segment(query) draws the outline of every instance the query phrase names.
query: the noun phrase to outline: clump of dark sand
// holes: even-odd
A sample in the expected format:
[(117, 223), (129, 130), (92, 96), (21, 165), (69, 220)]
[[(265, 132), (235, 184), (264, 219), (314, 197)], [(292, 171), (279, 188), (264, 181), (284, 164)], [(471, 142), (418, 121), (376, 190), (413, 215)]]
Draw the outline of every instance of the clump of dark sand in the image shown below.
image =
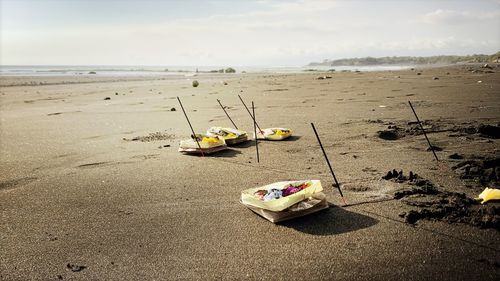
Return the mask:
[(449, 223), (463, 223), (482, 228), (492, 228), (500, 230), (500, 206), (494, 202), (486, 205), (480, 205), (473, 199), (468, 197), (462, 193), (443, 191), (439, 190), (430, 180), (424, 179), (415, 173), (410, 171), (409, 175), (405, 176), (402, 171), (391, 170), (382, 179), (408, 184), (411, 188), (406, 190), (395, 192), (394, 198), (400, 200), (406, 204), (416, 208), (407, 212), (400, 214), (408, 224), (414, 224), (422, 219), (443, 221)]
[(450, 159), (459, 160), (464, 158), (463, 155), (461, 155), (457, 153), (454, 153), (448, 156)]
[(450, 223), (463, 223), (482, 228), (492, 228), (500, 230), (500, 206), (494, 203), (487, 205), (481, 205), (472, 199), (465, 196), (465, 194), (452, 192), (441, 192), (435, 196), (409, 197), (405, 199), (405, 204), (412, 206), (419, 208), (399, 215), (403, 217), (408, 224), (413, 224), (422, 219), (444, 221)]
[(397, 130), (384, 130), (382, 131), (378, 131), (378, 137), (385, 140), (395, 140), (399, 139), (405, 135), (401, 135)]
[(466, 181), (471, 184), (478, 185), (482, 187), (487, 186), (498, 186), (500, 183), (500, 157), (490, 157), (483, 159), (473, 159), (465, 160), (452, 167), (456, 174), (458, 174), (461, 179)]
[(146, 136), (138, 136), (131, 139), (123, 138), (123, 140), (128, 141), (135, 141), (148, 142), (157, 141), (174, 139), (175, 137), (174, 135), (162, 132), (155, 132), (150, 134)]
[(418, 174), (414, 173), (411, 170), (406, 177), (401, 169), (399, 172), (395, 170), (389, 171), (385, 176), (381, 177), (386, 180), (392, 180), (398, 183), (407, 183), (411, 185), (412, 189), (395, 192), (394, 197), (396, 199), (402, 198), (406, 196), (417, 194), (438, 194), (438, 191), (436, 187), (433, 183), (426, 179), (421, 178)]
[[(456, 125), (456, 122), (444, 120), (425, 120), (421, 122), (427, 134), (433, 133), (446, 132), (450, 132), (449, 137), (479, 137), (483, 138), (496, 139), (500, 138), (500, 124), (478, 124), (474, 122), (467, 122)], [(423, 131), (417, 121), (401, 122), (385, 122), (381, 120), (368, 120), (367, 123), (377, 123), (387, 125), (386, 129), (377, 132), (378, 137), (385, 140), (396, 140), (405, 137), (422, 135)]]
[(482, 124), (475, 125), (473, 124), (464, 124), (462, 125), (458, 125), (454, 126), (449, 130), (454, 133), (448, 136), (453, 137), (472, 136), (473, 135), (485, 138), (496, 139), (500, 138), (500, 125)]
[[(387, 129), (378, 132), (378, 137), (387, 140), (396, 140), (407, 136), (411, 136), (422, 135), (423, 131), (417, 121), (411, 121), (404, 124), (395, 125), (391, 122), (387, 123), (388, 125)], [(427, 120), (422, 122), (422, 125), (427, 133), (437, 132), (441, 132), (446, 130), (443, 125), (436, 122), (428, 121)]]
[(86, 267), (87, 269), (87, 266), (79, 265), (68, 263), (66, 266), (68, 269), (74, 272), (79, 272), (85, 269)]
[(482, 124), (478, 127), (478, 131), (482, 136), (495, 139), (500, 138), (500, 127), (498, 126), (490, 125), (486, 125)]

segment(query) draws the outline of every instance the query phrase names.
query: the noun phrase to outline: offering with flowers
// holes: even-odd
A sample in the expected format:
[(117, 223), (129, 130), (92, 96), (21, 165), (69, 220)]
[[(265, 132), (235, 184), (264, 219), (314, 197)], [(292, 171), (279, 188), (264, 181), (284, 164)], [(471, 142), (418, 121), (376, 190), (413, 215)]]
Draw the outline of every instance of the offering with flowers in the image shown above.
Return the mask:
[(272, 211), (281, 211), (297, 203), (307, 199), (314, 194), (322, 191), (321, 181), (317, 180), (302, 180), (300, 181), (290, 181), (273, 183), (265, 186), (247, 189), (242, 192), (241, 200), (243, 204), (245, 204)]

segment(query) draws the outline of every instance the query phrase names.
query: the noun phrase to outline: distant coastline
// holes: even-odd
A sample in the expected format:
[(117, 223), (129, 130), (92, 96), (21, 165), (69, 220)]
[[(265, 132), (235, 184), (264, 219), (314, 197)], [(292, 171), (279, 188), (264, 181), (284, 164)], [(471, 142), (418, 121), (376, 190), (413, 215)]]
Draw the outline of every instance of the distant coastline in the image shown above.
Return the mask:
[(402, 56), (382, 57), (344, 58), (344, 59), (330, 60), (326, 59), (321, 62), (311, 62), (306, 66), (362, 66), (385, 65), (442, 65), (462, 63), (485, 63), (500, 62), (500, 51), (491, 55), (476, 54), (478, 55), (457, 56), (447, 55), (423, 57)]

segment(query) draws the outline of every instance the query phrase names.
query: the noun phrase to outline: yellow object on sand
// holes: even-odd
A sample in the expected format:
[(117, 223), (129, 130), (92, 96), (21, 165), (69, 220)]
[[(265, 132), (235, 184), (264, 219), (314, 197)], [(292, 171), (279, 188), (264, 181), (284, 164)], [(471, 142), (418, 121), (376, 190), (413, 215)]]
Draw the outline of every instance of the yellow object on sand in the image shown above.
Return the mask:
[(247, 133), (247, 132), (240, 130), (232, 128), (218, 127), (212, 127), (207, 130), (207, 135), (210, 136), (217, 136), (221, 137), (225, 140), (226, 144), (231, 145), (243, 142), (248, 140)]
[(210, 136), (199, 134), (196, 135), (196, 140), (191, 138), (192, 139), (184, 140), (180, 141), (179, 152), (200, 154), (202, 153), (207, 154), (215, 152), (222, 150), (227, 149), (227, 146), (223, 138), (216, 136)]
[(293, 131), (287, 128), (267, 128), (257, 132), (257, 139), (274, 140), (282, 140), (287, 138), (291, 136)]
[(478, 200), (482, 200), (481, 204), (483, 204), (491, 200), (500, 200), (500, 189), (489, 188), (485, 188), (485, 190), (480, 194), (479, 194), (478, 198), (475, 199)]
[(200, 142), (204, 143), (213, 144), (217, 144), (221, 143), (220, 139), (216, 137), (207, 136), (203, 136), (202, 141)]

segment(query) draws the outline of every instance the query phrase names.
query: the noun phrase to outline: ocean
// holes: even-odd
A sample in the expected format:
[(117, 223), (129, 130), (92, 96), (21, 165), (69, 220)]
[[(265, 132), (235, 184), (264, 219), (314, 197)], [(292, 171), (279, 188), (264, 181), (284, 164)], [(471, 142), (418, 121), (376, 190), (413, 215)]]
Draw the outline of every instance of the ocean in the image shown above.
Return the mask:
[[(91, 75), (100, 76), (164, 76), (179, 75), (190, 76), (194, 75), (197, 71), (203, 73), (216, 72), (220, 69), (224, 69), (228, 67), (206, 66), (201, 67), (191, 66), (95, 66), (89, 65), (83, 66), (31, 65), (0, 65), (0, 76), (87, 76)], [(407, 69), (415, 66), (405, 65), (380, 65), (376, 66), (323, 66), (283, 67), (233, 67), (237, 73), (245, 72), (250, 73), (301, 73), (309, 71), (326, 71), (334, 69), (337, 71), (382, 71)]]

